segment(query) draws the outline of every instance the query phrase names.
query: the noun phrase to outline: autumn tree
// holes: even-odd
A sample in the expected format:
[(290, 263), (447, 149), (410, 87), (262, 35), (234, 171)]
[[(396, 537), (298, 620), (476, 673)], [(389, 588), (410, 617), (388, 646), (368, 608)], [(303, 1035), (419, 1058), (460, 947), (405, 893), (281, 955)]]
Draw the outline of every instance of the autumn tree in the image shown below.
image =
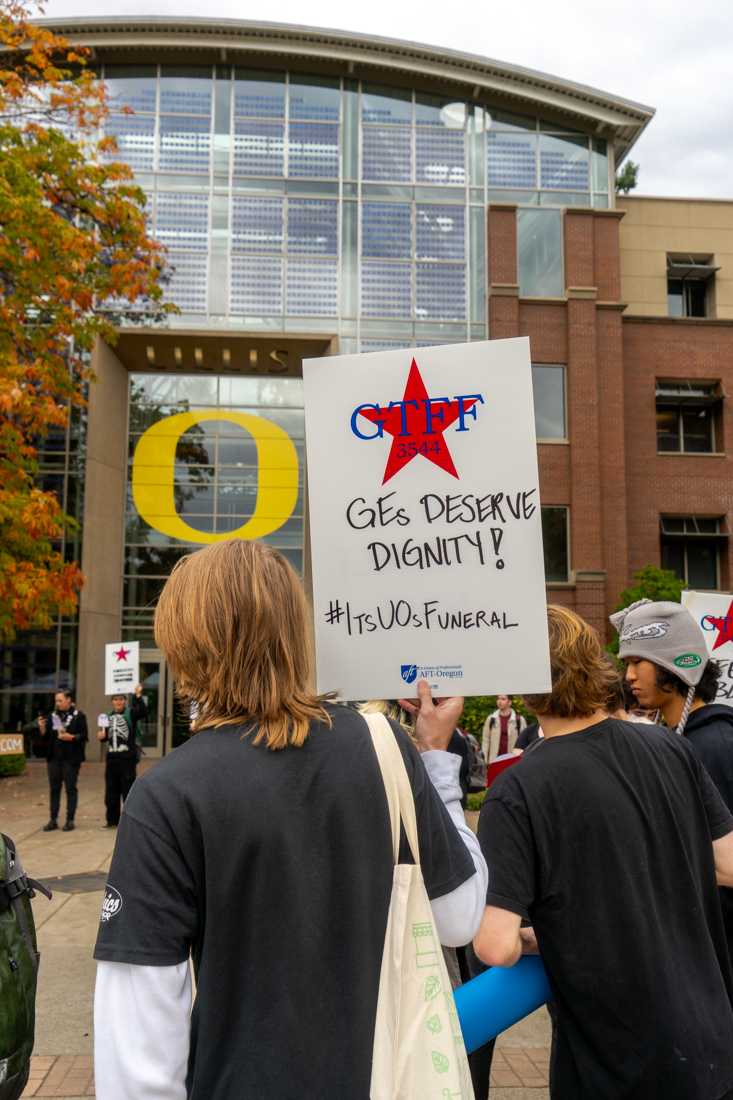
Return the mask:
[(128, 316), (157, 320), (166, 312), (161, 303), (162, 252), (145, 229), (145, 194), (133, 183), (130, 169), (114, 160), (114, 141), (101, 135), (107, 110), (105, 89), (89, 66), (87, 53), (45, 28), (33, 24), (23, 0), (0, 0), (0, 640), (10, 640), (18, 629), (47, 627), (56, 615), (73, 613), (83, 579), (77, 562), (64, 562), (58, 542), (71, 520), (64, 515), (57, 497), (37, 486), (39, 448), (51, 430), (65, 427), (71, 409), (84, 404), (90, 353), (98, 337), (114, 344), (117, 325)]

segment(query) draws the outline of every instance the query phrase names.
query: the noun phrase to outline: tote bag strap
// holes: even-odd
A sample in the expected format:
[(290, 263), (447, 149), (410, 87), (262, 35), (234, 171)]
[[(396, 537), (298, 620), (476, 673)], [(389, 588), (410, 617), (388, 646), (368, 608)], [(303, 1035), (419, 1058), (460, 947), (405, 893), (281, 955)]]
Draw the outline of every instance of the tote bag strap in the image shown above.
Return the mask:
[(395, 864), (399, 862), (400, 820), (404, 827), (407, 840), (415, 864), (419, 866), (420, 860), (415, 806), (413, 792), (401, 752), (393, 730), (384, 715), (377, 713), (363, 715), (369, 728), (381, 773), (389, 808)]

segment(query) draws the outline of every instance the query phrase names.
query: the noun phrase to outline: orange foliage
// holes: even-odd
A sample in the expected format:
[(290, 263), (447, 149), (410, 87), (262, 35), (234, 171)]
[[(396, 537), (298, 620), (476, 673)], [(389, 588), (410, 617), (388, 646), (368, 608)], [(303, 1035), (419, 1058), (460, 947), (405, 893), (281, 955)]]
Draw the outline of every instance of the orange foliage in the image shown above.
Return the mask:
[(37, 489), (38, 449), (50, 429), (65, 427), (71, 407), (83, 405), (90, 353), (98, 337), (114, 344), (117, 326), (128, 316), (155, 322), (171, 308), (161, 305), (162, 247), (147, 235), (144, 193), (134, 185), (130, 169), (112, 160), (114, 140), (97, 136), (107, 112), (105, 89), (87, 66), (87, 53), (45, 28), (33, 26), (23, 0), (0, 0), (0, 389), (0, 640), (11, 638), (17, 629), (48, 626), (57, 614), (72, 615), (83, 579), (77, 564), (64, 561), (58, 546), (71, 521), (64, 515), (56, 495)]

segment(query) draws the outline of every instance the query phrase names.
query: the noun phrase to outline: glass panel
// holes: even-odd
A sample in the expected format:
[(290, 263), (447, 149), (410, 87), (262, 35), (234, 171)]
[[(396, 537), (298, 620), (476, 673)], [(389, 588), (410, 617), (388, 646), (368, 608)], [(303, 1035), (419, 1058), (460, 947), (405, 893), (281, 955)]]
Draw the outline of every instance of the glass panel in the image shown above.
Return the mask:
[(341, 305), (342, 317), (354, 318), (357, 314), (358, 308), (358, 205), (354, 202), (344, 202), (342, 206), (342, 266), (341, 289), (342, 298)]
[(308, 255), (329, 255), (336, 256), (338, 251), (338, 205), (336, 201), (309, 199), (289, 199), (288, 204), (288, 228), (287, 249), (289, 253)]
[(230, 295), (231, 311), (236, 314), (250, 314), (268, 316), (283, 313), (283, 263), (280, 258), (257, 256), (233, 255), (231, 262), (231, 288)]
[(564, 380), (565, 369), (561, 366), (533, 365), (532, 370), (533, 392), (536, 435), (538, 439), (566, 439)]
[(412, 178), (412, 132), (409, 128), (368, 126), (363, 128), (362, 141), (362, 178), (367, 181), (377, 181), (410, 182)]
[(705, 317), (707, 312), (706, 309), (706, 286), (705, 282), (697, 280), (689, 280), (684, 283), (685, 301), (685, 315), (691, 317)]
[(426, 128), (416, 130), (416, 181), (433, 184), (464, 185), (466, 181), (466, 169), (465, 164), (466, 152), (465, 133), (460, 130)]
[(234, 110), (236, 116), (252, 116), (262, 118), (285, 118), (285, 79), (284, 74), (267, 73), (256, 70), (251, 70), (236, 68), (235, 72), (234, 93)]
[(593, 204), (595, 208), (605, 209), (609, 208), (609, 196), (606, 194), (595, 194), (593, 197)]
[(157, 67), (153, 65), (147, 66), (127, 66), (105, 65), (105, 82), (109, 96), (110, 108), (114, 110), (126, 106), (142, 112), (156, 112)]
[(690, 453), (711, 453), (713, 449), (713, 434), (712, 429), (713, 417), (711, 408), (690, 408), (682, 410), (683, 438), (683, 451)]
[(416, 228), (416, 258), (420, 260), (465, 260), (465, 206), (431, 205), (417, 205), (415, 218)]
[(119, 159), (137, 171), (152, 171), (154, 160), (155, 130), (155, 117), (110, 115), (105, 122), (105, 134), (116, 139), (118, 152), (109, 154), (109, 159)]
[(536, 119), (530, 117), (513, 114), (505, 112), (493, 112), (489, 115), (490, 121), (490, 125), (492, 129), (513, 131), (524, 130), (536, 131), (537, 125)]
[(303, 378), (285, 378), (242, 376), (226, 376), (219, 379), (219, 400), (223, 407), (252, 406), (276, 406), (300, 409), (303, 405)]
[(564, 294), (562, 227), (562, 218), (560, 210), (538, 209), (522, 209), (517, 212), (518, 238), (518, 256), (520, 295), (528, 297), (560, 297)]
[(685, 543), (681, 540), (668, 541), (663, 539), (661, 546), (661, 558), (662, 568), (670, 570), (676, 574), (682, 581), (686, 580), (685, 573)]
[(672, 317), (680, 317), (684, 315), (683, 308), (683, 285), (681, 280), (673, 279), (667, 279), (667, 286), (668, 315)]
[(206, 250), (208, 246), (209, 230), (209, 196), (205, 194), (160, 192), (157, 197), (155, 222), (156, 226), (156, 236), (169, 247), (177, 246), (191, 250)]
[(291, 177), (337, 178), (339, 174), (339, 126), (330, 124), (291, 123), (289, 128), (288, 161), (289, 166), (288, 173)]
[(232, 247), (234, 251), (282, 253), (284, 232), (283, 221), (284, 201), (280, 198), (248, 197), (234, 196), (232, 203)]
[(536, 158), (537, 146), (536, 134), (500, 133), (490, 130), (487, 136), (487, 179), (489, 188), (535, 188), (537, 184)]
[[(343, 177), (348, 180), (358, 180), (359, 170), (358, 166), (359, 152), (359, 99), (358, 92), (347, 81), (344, 93), (344, 113), (342, 143), (343, 147)], [(345, 188), (343, 193), (347, 193)]]
[(718, 580), (717, 557), (718, 551), (716, 542), (696, 539), (686, 543), (687, 571), (686, 581), (691, 589), (717, 589)]
[(679, 410), (675, 408), (667, 409), (657, 407), (656, 414), (657, 450), (661, 452), (677, 452), (681, 450), (680, 443)]
[(362, 255), (369, 257), (412, 259), (412, 208), (408, 204), (365, 202), (362, 205)]
[(202, 313), (206, 312), (207, 258), (201, 255), (191, 255), (172, 249), (168, 254), (168, 261), (171, 273), (171, 281), (165, 289), (165, 299), (178, 305), (183, 312)]
[(181, 68), (164, 66), (161, 72), (160, 105), (161, 114), (167, 112), (210, 116), (212, 100), (212, 67), (190, 67)]
[(364, 260), (361, 266), (361, 312), (364, 317), (378, 317), (408, 319), (412, 316), (412, 269), (410, 264), (377, 262)]
[(284, 176), (284, 124), (276, 122), (241, 121), (237, 120), (234, 125), (234, 176)]
[(338, 269), (336, 261), (313, 262), (290, 259), (288, 263), (287, 274), (287, 297), (286, 312), (293, 316), (336, 316), (338, 303)]
[(340, 113), (340, 92), (338, 80), (330, 80), (324, 77), (298, 77), (295, 81), (291, 75), (289, 95), (289, 115), (291, 120), (339, 121)]
[(545, 573), (546, 582), (568, 582), (568, 538), (567, 509), (563, 507), (542, 507), (541, 512)]
[(211, 143), (210, 118), (192, 118), (160, 116), (160, 143), (159, 166), (162, 171), (208, 171)]
[(543, 134), (540, 138), (540, 187), (547, 188), (581, 191), (588, 191), (590, 187), (590, 166), (588, 140), (584, 138), (558, 137)]
[(462, 320), (466, 318), (466, 274), (465, 265), (421, 263), (416, 267), (416, 317), (423, 320)]
[(715, 533), (719, 532), (721, 524), (719, 518), (707, 517), (697, 517), (695, 518), (697, 530), (701, 533)]
[(588, 207), (590, 204), (590, 198), (588, 192), (574, 192), (544, 191), (540, 193), (540, 205), (557, 207), (578, 206)]
[(607, 144), (605, 140), (594, 138), (592, 143), (593, 151), (593, 187), (595, 191), (608, 194), (609, 184), (609, 164)]
[(399, 123), (410, 123), (412, 119), (412, 94), (408, 91), (385, 89), (364, 85), (362, 91), (362, 119), (364, 123), (394, 124)]
[(487, 197), (489, 203), (505, 203), (521, 205), (533, 205), (535, 206), (539, 204), (539, 193), (535, 191), (488, 190)]
[[(471, 207), (470, 212), (470, 233), (471, 237), (470, 252), (471, 321), (485, 324), (487, 309), (486, 264), (486, 235), (485, 212), (483, 208)], [(479, 338), (483, 338), (485, 333), (481, 332)]]

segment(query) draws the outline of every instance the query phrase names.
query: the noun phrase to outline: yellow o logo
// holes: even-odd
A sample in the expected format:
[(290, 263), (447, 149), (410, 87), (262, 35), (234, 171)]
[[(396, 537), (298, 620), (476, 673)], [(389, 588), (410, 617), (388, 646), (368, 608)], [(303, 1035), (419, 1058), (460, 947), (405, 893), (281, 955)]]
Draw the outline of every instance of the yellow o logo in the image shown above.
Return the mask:
[[(140, 439), (134, 454), (132, 473), (132, 491), (134, 503), (141, 518), (153, 528), (164, 534), (189, 543), (213, 543), (234, 538), (256, 539), (276, 531), (290, 518), (296, 505), (298, 490), (298, 458), (293, 442), (285, 430), (270, 420), (242, 412), (217, 410), (202, 410), (178, 414), (160, 421), (147, 430)], [(174, 491), (176, 449), (181, 436), (191, 427), (204, 420), (230, 421), (245, 429), (255, 440), (258, 464), (258, 486), (255, 512), (241, 527), (230, 532), (214, 533), (202, 532), (190, 526), (176, 511)], [(265, 484), (262, 476), (266, 471), (267, 479)]]

